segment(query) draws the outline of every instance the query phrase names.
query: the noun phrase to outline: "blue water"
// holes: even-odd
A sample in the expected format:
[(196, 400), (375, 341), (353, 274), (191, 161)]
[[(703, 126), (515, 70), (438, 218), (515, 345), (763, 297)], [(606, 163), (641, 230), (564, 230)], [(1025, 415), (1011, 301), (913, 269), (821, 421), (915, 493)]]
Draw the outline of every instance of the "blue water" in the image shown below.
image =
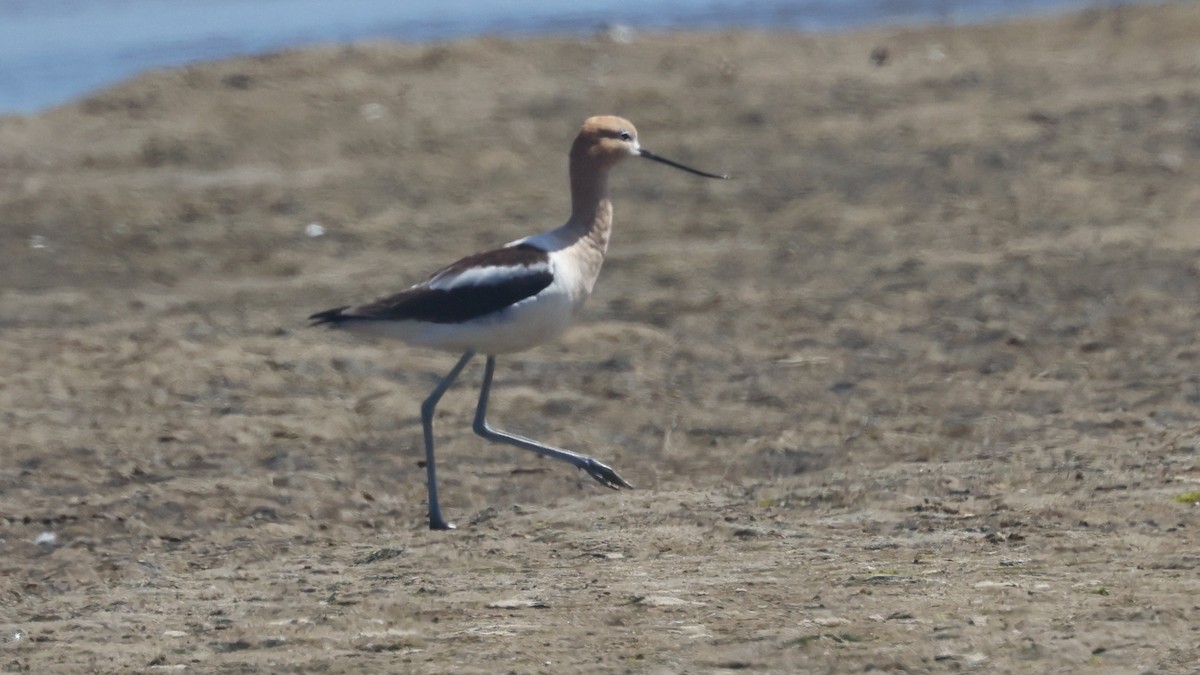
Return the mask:
[(148, 69), (298, 46), (384, 38), (412, 42), (441, 40), (485, 33), (512, 36), (591, 32), (604, 25), (619, 24), (638, 29), (662, 29), (751, 27), (827, 31), (877, 24), (929, 22), (960, 23), (1110, 4), (1117, 0), (594, 0), (583, 7), (557, 0), (191, 0), (0, 0), (0, 114), (31, 113), (65, 102)]

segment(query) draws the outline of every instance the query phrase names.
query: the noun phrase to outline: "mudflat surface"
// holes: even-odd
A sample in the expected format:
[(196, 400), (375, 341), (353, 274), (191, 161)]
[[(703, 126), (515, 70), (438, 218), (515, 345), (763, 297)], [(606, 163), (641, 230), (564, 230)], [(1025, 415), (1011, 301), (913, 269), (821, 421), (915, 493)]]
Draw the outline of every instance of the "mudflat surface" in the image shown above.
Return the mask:
[[(152, 74), (35, 118), (0, 118), (0, 670), (16, 672), (763, 672), (1193, 672), (1200, 661), (1200, 344), (1200, 6), (1192, 4), (980, 27), (892, 30), (829, 36), (735, 33), (528, 41), (483, 40), (428, 46), (368, 45), (280, 54)], [(583, 321), (557, 343), (501, 361), (492, 413), (499, 426), (607, 460), (641, 489), (610, 493), (573, 468), (480, 441), (470, 431), (478, 364), (444, 400), (438, 416), (443, 503), (458, 532), (428, 532), (417, 406), (454, 357), (308, 329), (307, 313), (396, 291), (458, 256), (557, 225), (566, 217), (565, 151), (583, 117), (619, 113), (638, 124), (644, 146), (678, 160), (737, 175), (734, 182), (705, 181), (646, 161), (623, 164), (612, 177), (617, 222), (609, 259)]]

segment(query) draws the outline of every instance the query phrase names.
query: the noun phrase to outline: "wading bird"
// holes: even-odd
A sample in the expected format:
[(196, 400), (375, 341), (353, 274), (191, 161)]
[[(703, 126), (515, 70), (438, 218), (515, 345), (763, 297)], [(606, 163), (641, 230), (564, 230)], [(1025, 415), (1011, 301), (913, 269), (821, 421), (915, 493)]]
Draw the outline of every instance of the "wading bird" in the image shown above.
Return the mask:
[(659, 156), (641, 147), (633, 124), (617, 116), (599, 116), (586, 119), (571, 148), (569, 166), (571, 215), (563, 226), (511, 242), (503, 247), (471, 255), (440, 269), (424, 281), (394, 295), (361, 305), (340, 307), (311, 315), (311, 321), (366, 336), (393, 338), (415, 345), (462, 354), (458, 361), (424, 401), (421, 410), (426, 456), (429, 526), (437, 531), (454, 528), (441, 514), (438, 497), (434, 451), (433, 419), (436, 405), (470, 360), (480, 352), (487, 357), (473, 428), (477, 434), (491, 441), (510, 444), (579, 467), (604, 486), (615, 489), (634, 487), (610, 467), (593, 458), (492, 428), (487, 421), (487, 408), (497, 355), (522, 351), (554, 339), (566, 329), (593, 289), (609, 243), (613, 213), (608, 188), (608, 172), (625, 158), (642, 157), (709, 178), (729, 178), (691, 168)]

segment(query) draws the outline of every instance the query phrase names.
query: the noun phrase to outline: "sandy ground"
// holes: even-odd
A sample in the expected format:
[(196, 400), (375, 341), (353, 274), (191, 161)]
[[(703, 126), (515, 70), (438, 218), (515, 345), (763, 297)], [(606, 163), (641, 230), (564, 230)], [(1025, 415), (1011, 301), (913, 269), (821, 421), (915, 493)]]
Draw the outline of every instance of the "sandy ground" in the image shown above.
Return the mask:
[[(892, 30), (829, 36), (739, 33), (513, 41), (317, 49), (155, 73), (36, 117), (0, 119), (0, 669), (32, 673), (179, 670), (195, 672), (808, 672), (1189, 673), (1200, 663), (1200, 344), (1200, 5), (1189, 4), (984, 27)], [(709, 182), (644, 161), (621, 166), (612, 180), (618, 220), (609, 259), (584, 320), (559, 343), (501, 361), (492, 413), (500, 426), (601, 457), (641, 489), (610, 493), (573, 468), (482, 442), (469, 431), (478, 364), (443, 401), (438, 420), (444, 509), (460, 531), (427, 531), (417, 405), (454, 357), (361, 341), (306, 327), (307, 313), (397, 290), (457, 256), (556, 225), (566, 216), (565, 151), (581, 119), (596, 112), (628, 115), (655, 152), (738, 177)]]

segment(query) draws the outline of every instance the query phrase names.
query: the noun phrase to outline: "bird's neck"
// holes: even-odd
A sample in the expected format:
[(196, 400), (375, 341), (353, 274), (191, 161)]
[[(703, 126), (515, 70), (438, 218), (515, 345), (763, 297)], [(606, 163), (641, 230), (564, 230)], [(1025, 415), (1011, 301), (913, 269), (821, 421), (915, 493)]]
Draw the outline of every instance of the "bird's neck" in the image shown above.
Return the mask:
[(562, 229), (566, 230), (573, 239), (580, 240), (594, 247), (602, 256), (607, 249), (612, 224), (613, 210), (608, 191), (607, 171), (585, 171), (573, 161), (570, 173), (572, 205), (571, 216)]

